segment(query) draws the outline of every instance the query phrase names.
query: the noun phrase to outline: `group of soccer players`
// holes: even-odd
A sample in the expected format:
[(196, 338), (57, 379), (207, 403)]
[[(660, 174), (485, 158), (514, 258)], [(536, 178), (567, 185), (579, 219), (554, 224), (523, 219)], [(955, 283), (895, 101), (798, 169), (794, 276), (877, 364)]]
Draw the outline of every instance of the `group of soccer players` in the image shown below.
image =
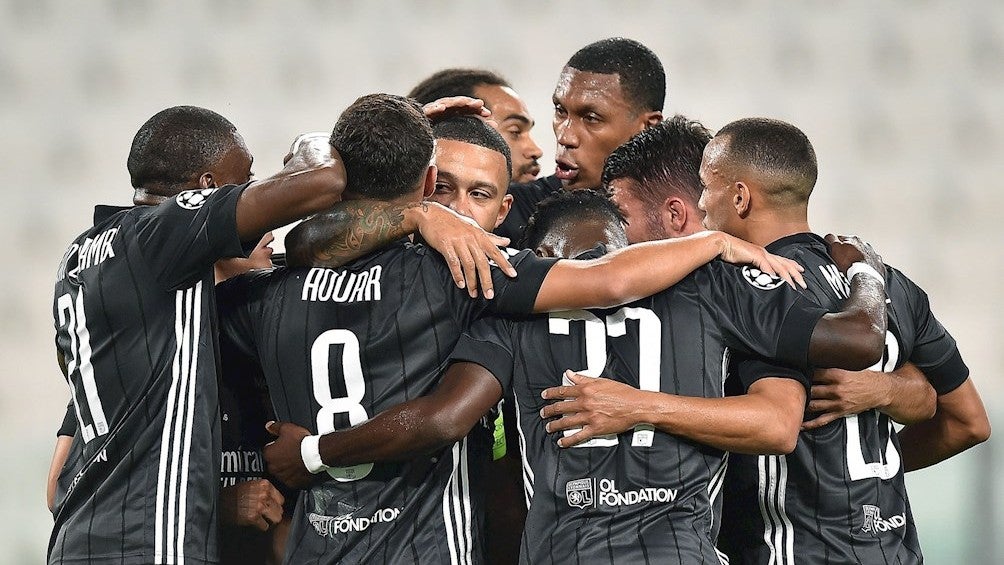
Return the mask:
[[(591, 563), (921, 563), (923, 559), (905, 488), (904, 472), (939, 462), (988, 438), (990, 424), (953, 339), (932, 314), (925, 293), (857, 238), (813, 235), (806, 212), (818, 172), (813, 147), (800, 129), (781, 121), (755, 118), (731, 122), (715, 134), (682, 115), (664, 119), (665, 73), (656, 55), (636, 41), (613, 37), (579, 49), (562, 69), (553, 95), (556, 174), (538, 180), (540, 149), (528, 135), (534, 121), (510, 84), (492, 72), (456, 69), (436, 73), (406, 96), (364, 95), (343, 112), (331, 133), (298, 136), (277, 175), (252, 182), (251, 157), (232, 123), (210, 110), (181, 106), (162, 111), (145, 123), (134, 138), (128, 161), (135, 207), (95, 209), (94, 224), (71, 243), (58, 267), (54, 301), (57, 353), (72, 394), (50, 473), (50, 504), (55, 520), (48, 563)], [(287, 237), (284, 264), (272, 267), (269, 230), (305, 218)]]

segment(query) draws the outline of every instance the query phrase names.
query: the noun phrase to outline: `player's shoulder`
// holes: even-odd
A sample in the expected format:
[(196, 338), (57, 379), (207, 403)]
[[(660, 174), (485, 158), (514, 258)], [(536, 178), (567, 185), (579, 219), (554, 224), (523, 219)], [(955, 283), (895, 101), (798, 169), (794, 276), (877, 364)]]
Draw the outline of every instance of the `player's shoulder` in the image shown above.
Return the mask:
[(437, 251), (417, 237), (415, 242), (404, 240), (352, 263), (360, 265), (379, 264), (395, 269), (399, 269), (403, 271), (440, 272), (449, 270), (444, 257)]
[(737, 288), (744, 291), (772, 291), (781, 287), (786, 284), (784, 280), (763, 271), (753, 265), (741, 265), (729, 263), (720, 259), (715, 259), (700, 268), (690, 275), (684, 282), (691, 279), (703, 288), (711, 286)]
[(885, 271), (887, 283), (887, 287), (900, 287), (906, 289), (911, 289), (922, 290), (920, 286), (898, 268), (885, 264)]
[(277, 283), (286, 278), (292, 269), (284, 266), (276, 266), (266, 269), (255, 269), (232, 277), (216, 285), (217, 295), (225, 296), (227, 295), (246, 294), (263, 289), (272, 284)]
[(783, 256), (801, 263), (830, 262), (829, 247), (825, 240), (816, 233), (804, 232), (789, 235), (778, 239), (766, 246), (767, 251), (776, 255)]
[(886, 288), (889, 299), (895, 302), (906, 302), (912, 305), (913, 304), (926, 299), (927, 294), (920, 286), (904, 273), (900, 270), (889, 265), (885, 265), (886, 283)]
[(406, 281), (410, 284), (419, 280), (423, 281), (425, 292), (433, 292), (435, 288), (450, 289), (454, 285), (440, 284), (440, 281), (452, 281), (453, 277), (445, 258), (437, 251), (416, 237), (416, 241), (401, 240), (354, 261), (336, 270), (344, 270), (356, 272), (378, 269), (385, 280), (397, 280)]
[(109, 228), (129, 223), (142, 212), (142, 206), (127, 206), (98, 205), (94, 207), (91, 226), (80, 233), (76, 239), (81, 240), (95, 233), (103, 232)]

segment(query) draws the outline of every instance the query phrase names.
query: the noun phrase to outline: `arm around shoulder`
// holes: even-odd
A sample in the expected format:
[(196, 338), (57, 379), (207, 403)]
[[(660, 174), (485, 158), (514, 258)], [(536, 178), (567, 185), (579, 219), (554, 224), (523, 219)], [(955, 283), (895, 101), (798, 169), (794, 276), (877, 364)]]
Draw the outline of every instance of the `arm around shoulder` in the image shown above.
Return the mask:
[(824, 315), (814, 327), (809, 344), (809, 361), (812, 366), (827, 368), (834, 367), (850, 370), (864, 370), (880, 362), (885, 348), (887, 321), (885, 282), (875, 269), (871, 267), (869, 271), (857, 272), (849, 269), (850, 295), (840, 311)]
[(340, 200), (346, 181), (345, 169), (337, 152), (330, 144), (325, 134), (304, 134), (295, 141), (283, 169), (275, 175), (265, 180), (253, 183), (244, 190), (237, 204), (237, 231), (242, 240), (256, 240), (266, 232), (307, 216), (330, 208)]

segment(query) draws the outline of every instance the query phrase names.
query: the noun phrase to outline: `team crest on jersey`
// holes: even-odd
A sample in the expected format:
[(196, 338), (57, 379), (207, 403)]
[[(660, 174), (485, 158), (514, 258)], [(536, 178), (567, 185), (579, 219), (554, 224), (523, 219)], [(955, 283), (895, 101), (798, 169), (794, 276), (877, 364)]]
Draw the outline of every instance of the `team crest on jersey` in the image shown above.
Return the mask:
[(590, 478), (585, 478), (566, 482), (566, 498), (569, 506), (583, 509), (594, 505), (594, 497), (593, 480)]
[(863, 505), (863, 524), (860, 532), (875, 536), (881, 533), (890, 531), (905, 526), (906, 522), (905, 513), (899, 514), (887, 519), (881, 518), (881, 511), (879, 507), (872, 505)]
[(182, 192), (176, 196), (176, 203), (183, 208), (190, 210), (196, 210), (202, 207), (210, 195), (218, 189), (213, 188), (206, 188), (208, 189), (192, 190)]
[(784, 284), (784, 280), (764, 272), (755, 267), (749, 266), (744, 266), (741, 271), (744, 278), (747, 282), (756, 288), (763, 290), (772, 290)]

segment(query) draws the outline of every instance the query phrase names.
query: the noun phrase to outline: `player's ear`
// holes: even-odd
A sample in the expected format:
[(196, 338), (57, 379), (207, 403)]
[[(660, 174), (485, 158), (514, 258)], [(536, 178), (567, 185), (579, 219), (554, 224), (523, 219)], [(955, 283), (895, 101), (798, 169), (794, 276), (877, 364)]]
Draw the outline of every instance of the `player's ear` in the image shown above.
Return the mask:
[(751, 207), (750, 192), (748, 185), (741, 181), (737, 181), (734, 186), (735, 190), (733, 197), (733, 204), (739, 216), (744, 218), (748, 215)]
[(495, 225), (496, 228), (503, 223), (509, 212), (511, 208), (513, 201), (513, 195), (507, 194), (503, 197)]
[(435, 191), (435, 185), (438, 171), (436, 165), (430, 165), (425, 174), (423, 181), (423, 198), (429, 198)]
[(205, 189), (215, 187), (215, 181), (211, 172), (206, 172), (199, 176), (198, 182), (199, 188)]
[(644, 128), (648, 128), (657, 125), (663, 121), (663, 115), (661, 111), (650, 111), (642, 114), (642, 118), (644, 122)]
[(662, 215), (663, 222), (666, 233), (676, 236), (681, 235), (685, 230), (689, 215), (689, 211), (683, 200), (675, 196), (666, 199), (663, 204)]
[(556, 252), (550, 244), (542, 242), (534, 251), (538, 257), (544, 257), (548, 258), (553, 257), (557, 257)]

